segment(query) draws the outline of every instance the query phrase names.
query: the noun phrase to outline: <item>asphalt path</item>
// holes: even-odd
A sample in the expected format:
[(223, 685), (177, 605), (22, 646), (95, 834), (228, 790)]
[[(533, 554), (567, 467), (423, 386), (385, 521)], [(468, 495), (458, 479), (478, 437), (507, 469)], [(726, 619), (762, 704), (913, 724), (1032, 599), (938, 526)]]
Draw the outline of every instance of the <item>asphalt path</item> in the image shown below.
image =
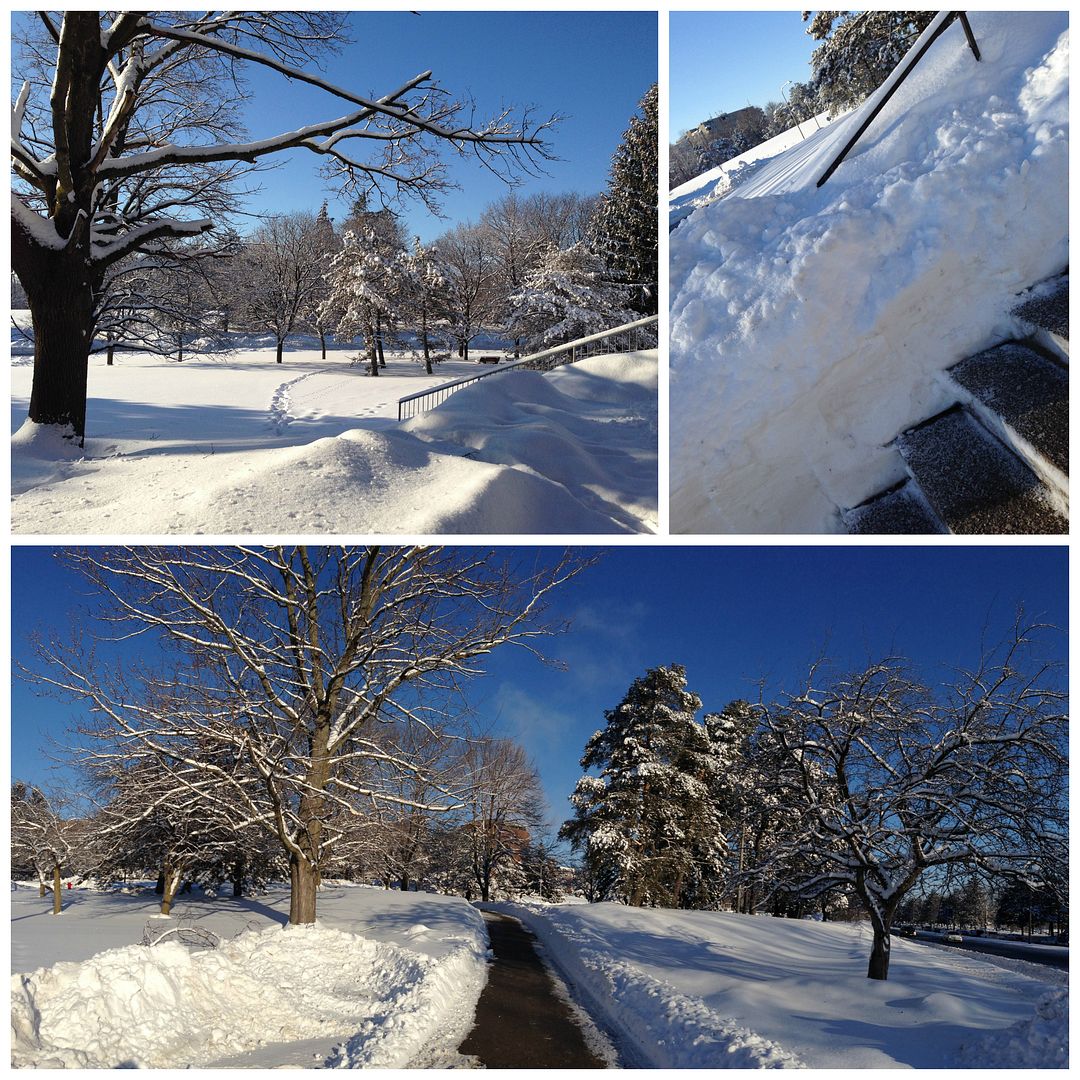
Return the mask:
[(964, 937), (963, 942), (959, 944), (945, 942), (942, 938), (926, 934), (910, 940), (917, 942), (937, 944), (953, 949), (991, 954), (1067, 970), (1069, 966), (1068, 948), (1048, 947), (1044, 949), (1034, 949), (1022, 943), (989, 938)]
[(488, 969), (488, 979), (478, 1002), (474, 1027), (459, 1048), (459, 1053), (476, 1059), (478, 1064), (490, 1068), (563, 1068), (567, 1069), (606, 1068), (607, 1064), (591, 1052), (567, 1004), (556, 995), (552, 981), (534, 947), (535, 937), (515, 918), (484, 911), (484, 917), (494, 958)]

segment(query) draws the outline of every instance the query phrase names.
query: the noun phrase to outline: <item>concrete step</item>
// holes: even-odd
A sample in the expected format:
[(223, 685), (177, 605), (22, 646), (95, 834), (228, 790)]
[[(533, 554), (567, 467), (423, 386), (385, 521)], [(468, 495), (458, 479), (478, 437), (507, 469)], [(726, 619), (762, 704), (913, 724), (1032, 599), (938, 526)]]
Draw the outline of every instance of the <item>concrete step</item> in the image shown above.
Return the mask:
[(956, 406), (899, 435), (896, 442), (910, 473), (933, 510), (950, 532), (961, 534), (1055, 534), (1069, 531), (1059, 498), (1040, 481), (1039, 477), (963, 408)]
[(1012, 314), (1032, 326), (1035, 332), (1034, 337), (1039, 344), (1067, 360), (1069, 355), (1069, 278), (1067, 273), (1035, 287), (1030, 296), (1013, 310)]
[(848, 533), (859, 535), (893, 535), (940, 534), (948, 531), (929, 506), (916, 485), (909, 479), (842, 513)]
[(1007, 342), (961, 361), (949, 370), (949, 374), (982, 422), (1017, 453), (1038, 474), (1062, 491), (1067, 491), (1069, 440), (1069, 399), (1068, 374), (1062, 366), (1020, 342)]

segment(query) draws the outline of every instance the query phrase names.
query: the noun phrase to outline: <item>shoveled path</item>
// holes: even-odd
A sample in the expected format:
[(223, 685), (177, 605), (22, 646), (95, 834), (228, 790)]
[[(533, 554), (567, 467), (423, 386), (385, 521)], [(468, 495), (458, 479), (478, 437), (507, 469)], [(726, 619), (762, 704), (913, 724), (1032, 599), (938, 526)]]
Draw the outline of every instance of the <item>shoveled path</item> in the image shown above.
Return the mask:
[(486, 1068), (605, 1068), (607, 1064), (591, 1052), (567, 1004), (556, 996), (553, 984), (533, 945), (535, 938), (517, 919), (483, 911), (494, 957), (488, 972), (488, 980), (478, 1002), (474, 1027), (459, 1048), (459, 1054), (473, 1056)]

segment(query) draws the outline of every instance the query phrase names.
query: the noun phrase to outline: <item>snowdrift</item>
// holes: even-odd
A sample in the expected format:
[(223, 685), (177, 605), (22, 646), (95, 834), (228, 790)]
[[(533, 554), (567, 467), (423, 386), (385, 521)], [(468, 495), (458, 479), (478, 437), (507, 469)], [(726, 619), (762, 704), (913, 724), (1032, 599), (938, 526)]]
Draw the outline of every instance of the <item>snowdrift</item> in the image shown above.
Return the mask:
[(830, 180), (820, 190), (815, 183), (866, 105), (759, 166), (724, 198), (697, 209), (671, 234), (671, 524), (677, 532), (840, 532), (839, 509), (855, 505), (904, 475), (899, 453), (887, 445), (903, 429), (947, 406), (940, 371), (1018, 330), (1009, 313), (1018, 294), (1067, 265), (1068, 117), (1068, 14), (1064, 12), (969, 13), (984, 59), (976, 63), (956, 23), (936, 42)]
[[(437, 409), (398, 426), (387, 418), (399, 395), (416, 388), (417, 379), (364, 379), (353, 369), (325, 365), (302, 368), (300, 374), (255, 363), (189, 371), (183, 386), (159, 367), (133, 390), (132, 402), (113, 401), (109, 420), (116, 442), (89, 439), (85, 453), (40, 437), (29, 422), (12, 437), (13, 529), (41, 534), (138, 532), (143, 533), (597, 533), (655, 531), (657, 524), (657, 351), (592, 357), (549, 373), (510, 371), (461, 390)], [(266, 408), (238, 407), (254, 390), (265, 394)], [(123, 392), (112, 373), (96, 368), (90, 374)]]
[(955, 950), (900, 940), (893, 943), (890, 979), (880, 984), (865, 979), (871, 932), (867, 926), (706, 912), (636, 909), (614, 904), (540, 905), (493, 905), (521, 919), (540, 937), (549, 956), (590, 1011), (614, 1037), (627, 1066), (655, 1068), (729, 1068), (1064, 1067), (1068, 1061), (1067, 972), (1011, 960), (1007, 969)]
[[(473, 911), (472, 933), (459, 938), (443, 955), (431, 956), (386, 942), (326, 927), (252, 930), (209, 951), (192, 951), (177, 942), (109, 949), (81, 963), (67, 962), (12, 977), (12, 1064), (49, 1068), (188, 1067), (238, 1061), (244, 1053), (266, 1045), (310, 1041), (322, 1050), (312, 1055), (338, 1067), (407, 1067), (436, 1039), (453, 1046), (467, 1033), (485, 976), (486, 939), (481, 918)], [(413, 932), (421, 937), (429, 929), (418, 923)]]

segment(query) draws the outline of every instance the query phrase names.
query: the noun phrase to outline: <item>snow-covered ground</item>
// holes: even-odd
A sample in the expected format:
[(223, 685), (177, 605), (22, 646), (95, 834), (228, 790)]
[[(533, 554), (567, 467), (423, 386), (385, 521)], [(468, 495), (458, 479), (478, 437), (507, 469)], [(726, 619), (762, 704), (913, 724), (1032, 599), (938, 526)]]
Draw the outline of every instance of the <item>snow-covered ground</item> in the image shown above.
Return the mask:
[(761, 159), (724, 197), (697, 208), (671, 235), (671, 525), (676, 532), (834, 532), (842, 529), (839, 509), (855, 505), (905, 475), (897, 449), (888, 445), (899, 432), (951, 404), (941, 373), (957, 361), (1022, 330), (1009, 315), (1018, 295), (1068, 264), (1068, 12), (970, 12), (983, 60), (975, 62), (958, 22), (947, 28), (823, 188), (815, 183), (862, 117), (867, 104), (770, 159)]
[(559, 905), (493, 905), (522, 919), (540, 938), (547, 953), (587, 1009), (614, 1037), (628, 1066), (659, 1068), (726, 1068), (1067, 1067), (1068, 1057), (1068, 973), (1020, 961), (994, 960), (906, 940), (894, 939), (889, 980), (875, 983), (865, 977), (871, 937), (869, 926), (705, 912), (635, 909), (613, 904)]
[(805, 142), (812, 146), (829, 136), (824, 134), (834, 119), (827, 113), (822, 113), (803, 122), (774, 137), (672, 189), (669, 194), (669, 227), (673, 228), (696, 209), (709, 204), (726, 195), (734, 188), (747, 182), (756, 169), (790, 148)]
[(281, 888), (244, 901), (180, 897), (173, 913), (189, 913), (225, 940), (214, 950), (193, 950), (172, 940), (149, 948), (139, 943), (148, 922), (157, 928), (177, 922), (156, 916), (155, 897), (75, 889), (65, 893), (66, 912), (51, 916), (51, 898), (39, 898), (35, 887), (12, 891), (12, 1057), (16, 1066), (57, 1067), (434, 1067), (457, 1063), (456, 1048), (472, 1026), (475, 1005), (486, 978), (486, 936), (480, 914), (458, 898), (330, 884), (320, 893), (317, 927), (287, 929), (288, 893)]
[(408, 357), (390, 355), (385, 373), (374, 379), (339, 350), (323, 361), (316, 349), (289, 350), (280, 366), (266, 347), (237, 351), (224, 360), (193, 356), (181, 364), (142, 354), (119, 354), (112, 368), (98, 355), (90, 361), (87, 447), (79, 451), (25, 421), (33, 366), (20, 357), (12, 368), (12, 524), (17, 534), (310, 533), (593, 533), (655, 531), (657, 514), (657, 352), (592, 357), (551, 373), (517, 372), (496, 376), (459, 392), (437, 410), (399, 425), (396, 420), (398, 398), (479, 371), (476, 363), (443, 362), (432, 377)]

